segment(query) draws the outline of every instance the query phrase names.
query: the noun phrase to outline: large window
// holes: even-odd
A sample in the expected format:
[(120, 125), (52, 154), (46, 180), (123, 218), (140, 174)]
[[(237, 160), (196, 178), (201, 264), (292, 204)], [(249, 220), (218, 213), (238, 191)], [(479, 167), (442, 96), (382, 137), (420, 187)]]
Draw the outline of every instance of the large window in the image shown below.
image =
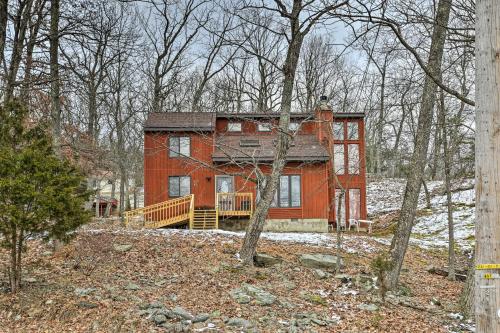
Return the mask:
[(229, 122), (228, 125), (227, 130), (230, 132), (241, 132), (242, 128), (242, 124), (239, 122)]
[(336, 174), (345, 174), (345, 170), (344, 149), (344, 144), (335, 144), (334, 147), (334, 170)]
[(349, 174), (359, 174), (360, 165), (359, 150), (359, 144), (348, 144), (348, 168)]
[(348, 140), (357, 140), (359, 139), (359, 135), (358, 122), (348, 122), (347, 125), (347, 132)]
[(349, 218), (352, 219), (356, 219), (356, 220), (360, 219), (360, 189), (349, 189)]
[[(345, 225), (346, 218), (346, 213), (345, 209), (346, 207), (345, 202), (346, 204), (345, 192), (342, 197), (342, 201), (340, 197), (342, 192), (341, 188), (336, 188), (335, 191), (335, 210), (336, 222), (341, 224), (339, 225)], [(340, 206), (340, 215), (338, 214), (339, 212), (339, 204)]]
[(191, 193), (191, 180), (189, 176), (170, 176), (169, 178), (169, 182), (168, 187), (169, 197), (179, 197), (187, 195)]
[[(270, 207), (280, 207), (284, 208), (291, 207), (293, 208), (301, 206), (301, 175), (286, 175), (280, 177), (280, 180), (272, 202)], [(256, 199), (259, 201), (261, 197), (260, 188), (264, 188), (265, 184), (259, 184), (262, 186), (258, 186), (257, 195)]]
[(333, 134), (334, 140), (344, 140), (344, 122), (334, 122), (333, 125)]
[(170, 137), (169, 140), (169, 156), (172, 157), (186, 156), (190, 156), (190, 137)]

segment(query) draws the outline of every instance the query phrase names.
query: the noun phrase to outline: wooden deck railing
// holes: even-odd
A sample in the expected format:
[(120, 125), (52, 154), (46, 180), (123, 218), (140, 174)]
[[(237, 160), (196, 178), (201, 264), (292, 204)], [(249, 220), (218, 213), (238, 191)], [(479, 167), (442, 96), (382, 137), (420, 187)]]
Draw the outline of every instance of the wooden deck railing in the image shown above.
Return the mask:
[(177, 224), (183, 221), (188, 221), (191, 227), (194, 214), (194, 195), (192, 194), (186, 196), (162, 202), (152, 205), (125, 212), (125, 222), (127, 226), (132, 220), (137, 219), (142, 220), (145, 227), (152, 228), (159, 228), (165, 226)]
[(253, 193), (217, 193), (216, 202), (216, 208), (218, 215), (229, 216), (250, 216), (253, 214), (254, 206), (253, 197)]

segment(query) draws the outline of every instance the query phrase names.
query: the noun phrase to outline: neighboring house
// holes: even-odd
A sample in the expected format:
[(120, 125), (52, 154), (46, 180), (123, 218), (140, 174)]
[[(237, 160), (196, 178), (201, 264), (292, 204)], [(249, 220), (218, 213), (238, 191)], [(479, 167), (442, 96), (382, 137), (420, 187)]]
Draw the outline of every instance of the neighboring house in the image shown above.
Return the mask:
[[(145, 220), (152, 227), (157, 227), (189, 223), (192, 228), (219, 227), (219, 221), (229, 227), (233, 224), (243, 227), (254, 209), (255, 200), (259, 198), (256, 183), (248, 180), (255, 177), (255, 165), (258, 164), (264, 173), (270, 172), (274, 151), (279, 114), (242, 113), (238, 114), (225, 114), (205, 112), (192, 113), (150, 113), (144, 127), (145, 136), (144, 159), (144, 193), (146, 206), (159, 207), (161, 202), (172, 201), (163, 205), (165, 213), (144, 215)], [(342, 207), (341, 221), (352, 219), (366, 219), (366, 177), (365, 172), (364, 113), (334, 113), (328, 105), (322, 104), (313, 113), (291, 113), (290, 132), (295, 138), (286, 158), (287, 162), (265, 224), (265, 230), (284, 231), (310, 231), (327, 232), (329, 224), (335, 224), (340, 188), (346, 189)], [(168, 207), (183, 206), (174, 213), (170, 212)]]

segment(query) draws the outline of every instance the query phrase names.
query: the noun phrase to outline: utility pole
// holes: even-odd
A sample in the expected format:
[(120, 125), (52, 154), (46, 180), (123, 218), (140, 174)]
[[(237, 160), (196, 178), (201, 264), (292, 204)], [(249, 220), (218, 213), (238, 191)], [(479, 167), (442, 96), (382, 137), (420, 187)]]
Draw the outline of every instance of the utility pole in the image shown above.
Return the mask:
[(475, 84), (476, 92), (476, 137), (475, 141), (476, 193), (476, 260), (475, 283), (476, 288), (475, 307), (477, 332), (500, 332), (500, 2), (496, 0), (477, 0), (476, 5), (476, 80)]

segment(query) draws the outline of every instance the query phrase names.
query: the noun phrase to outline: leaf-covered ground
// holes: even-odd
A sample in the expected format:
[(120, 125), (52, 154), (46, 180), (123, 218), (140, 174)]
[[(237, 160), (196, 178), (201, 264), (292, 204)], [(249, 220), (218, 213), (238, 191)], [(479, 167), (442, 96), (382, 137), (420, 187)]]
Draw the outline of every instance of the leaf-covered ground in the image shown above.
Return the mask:
[[(457, 332), (459, 323), (449, 315), (457, 311), (457, 303), (462, 283), (449, 281), (443, 277), (426, 273), (428, 265), (443, 266), (447, 259), (442, 252), (425, 250), (411, 247), (400, 279), (404, 287), (398, 295), (391, 295), (385, 304), (380, 303), (376, 290), (370, 290), (369, 284), (346, 283), (333, 274), (323, 279), (318, 278), (313, 269), (303, 267), (298, 260), (299, 254), (312, 253), (336, 254), (334, 248), (323, 245), (302, 244), (295, 241), (265, 239), (260, 242), (259, 251), (284, 258), (282, 264), (266, 268), (240, 268), (235, 255), (241, 243), (241, 236), (230, 233), (194, 232), (156, 232), (141, 230), (126, 230), (116, 226), (92, 225), (80, 231), (71, 243), (52, 253), (49, 246), (36, 240), (29, 241), (29, 250), (25, 257), (24, 281), (22, 290), (16, 295), (7, 294), (7, 281), (4, 275), (1, 281), (3, 289), (0, 295), (0, 331), (34, 332), (168, 332), (181, 327), (186, 331), (238, 332), (243, 331), (268, 332), (446, 332), (452, 329)], [(350, 251), (342, 253), (345, 264), (343, 272), (354, 279), (359, 274), (370, 274), (370, 262), (377, 252), (386, 250), (385, 246), (365, 236), (350, 234), (347, 239)], [(166, 309), (181, 307), (193, 314), (207, 313), (211, 316), (206, 322), (174, 326), (179, 319), (170, 319), (165, 327), (157, 326), (146, 309), (150, 303), (161, 304)], [(253, 301), (247, 304), (238, 304), (229, 292), (246, 284), (255, 286), (276, 296), (276, 301), (269, 306), (258, 305)], [(228, 325), (241, 317), (251, 324), (244, 329)], [(116, 245), (133, 245), (129, 251), (121, 252), (116, 250)], [(6, 269), (7, 251), (0, 254), (2, 269)], [(330, 242), (336, 241), (333, 234)]]

